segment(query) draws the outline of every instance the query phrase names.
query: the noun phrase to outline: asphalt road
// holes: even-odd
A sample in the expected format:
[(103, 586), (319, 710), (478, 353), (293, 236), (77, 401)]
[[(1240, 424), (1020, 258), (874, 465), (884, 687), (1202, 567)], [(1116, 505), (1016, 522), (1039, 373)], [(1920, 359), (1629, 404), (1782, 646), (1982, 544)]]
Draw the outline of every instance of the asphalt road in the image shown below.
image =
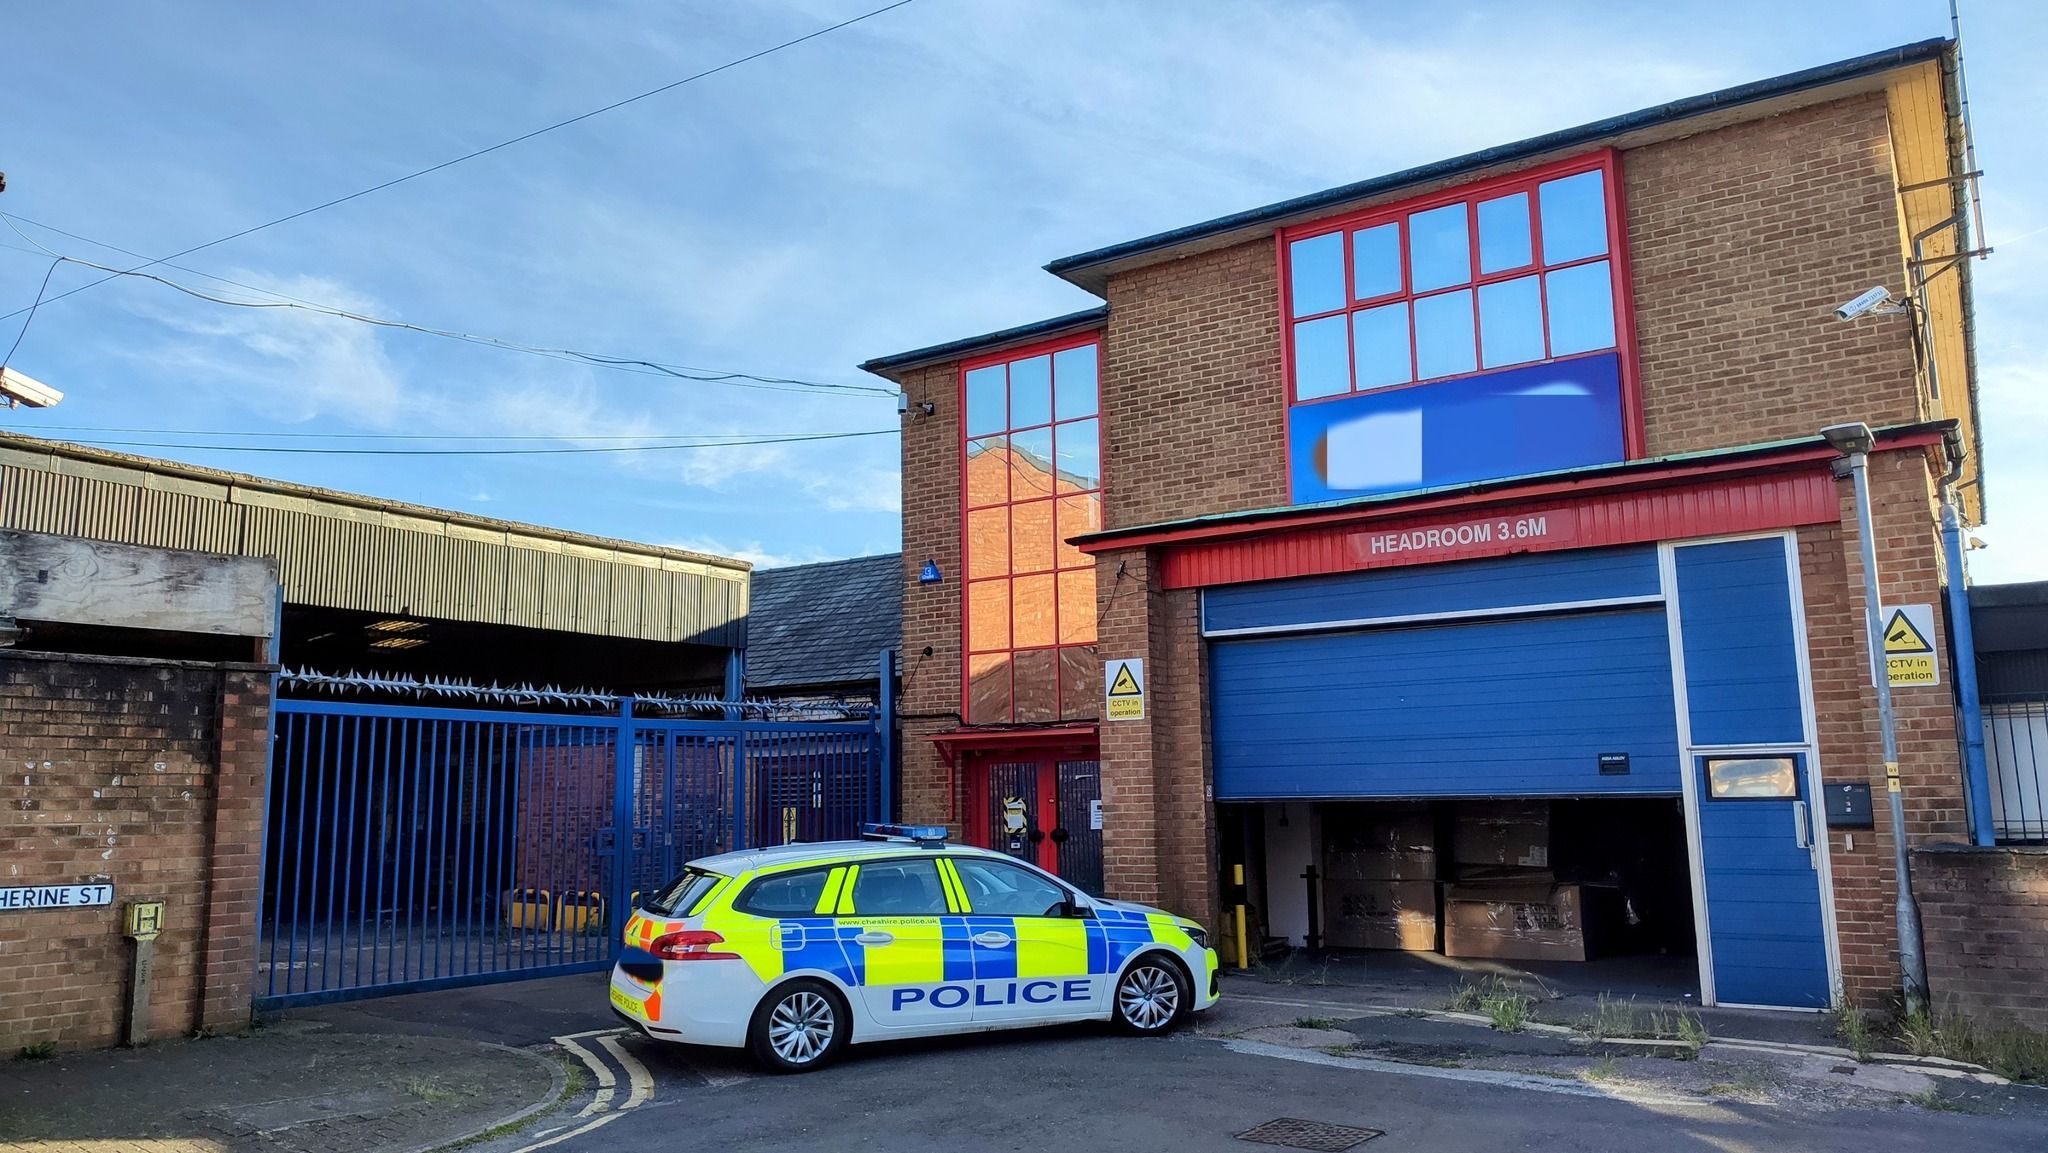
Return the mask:
[(768, 1076), (739, 1053), (659, 1044), (623, 1031), (602, 1003), (601, 978), (579, 977), (359, 1003), (309, 1012), (345, 1030), (470, 1036), (524, 1047), (552, 1042), (592, 1066), (594, 1083), (611, 1080), (602, 1108), (578, 1103), (520, 1133), (473, 1146), (470, 1153), (590, 1153), (689, 1146), (742, 1152), (778, 1150), (1015, 1150), (1250, 1151), (1280, 1147), (1243, 1143), (1234, 1136), (1268, 1120), (1295, 1118), (1384, 1131), (1356, 1148), (1364, 1153), (1534, 1150), (1612, 1153), (1775, 1153), (1788, 1149), (1866, 1153), (2048, 1151), (2040, 1110), (2004, 1116), (1933, 1112), (1918, 1108), (1803, 1110), (1654, 1094), (1620, 1100), (1581, 1081), (1512, 1076), (1426, 1066), (1349, 1067), (1312, 1050), (1242, 1051), (1248, 1046), (1185, 1032), (1163, 1039), (1133, 1039), (1088, 1026), (856, 1047), (837, 1066), (804, 1076)]
[[(1900, 1153), (1915, 1150), (2044, 1150), (2038, 1118), (2009, 1120), (1905, 1110), (1833, 1112), (1809, 1119), (1737, 1104), (1616, 1101), (1444, 1079), (1422, 1073), (1380, 1073), (1235, 1052), (1219, 1041), (1190, 1037), (1139, 1040), (1076, 1029), (859, 1049), (832, 1069), (797, 1077), (747, 1076), (745, 1064), (640, 1041), (627, 1047), (649, 1070), (658, 1089), (651, 1100), (600, 1127), (548, 1147), (563, 1151), (660, 1148), (684, 1138), (693, 1147), (733, 1150), (1171, 1150), (1256, 1150), (1233, 1136), (1267, 1120), (1294, 1118), (1381, 1130), (1386, 1134), (1358, 1147), (1368, 1153), (1414, 1150), (1462, 1153), (1533, 1149), (1673, 1153), (1740, 1153), (1792, 1149)], [(546, 1138), (532, 1134), (512, 1150)]]

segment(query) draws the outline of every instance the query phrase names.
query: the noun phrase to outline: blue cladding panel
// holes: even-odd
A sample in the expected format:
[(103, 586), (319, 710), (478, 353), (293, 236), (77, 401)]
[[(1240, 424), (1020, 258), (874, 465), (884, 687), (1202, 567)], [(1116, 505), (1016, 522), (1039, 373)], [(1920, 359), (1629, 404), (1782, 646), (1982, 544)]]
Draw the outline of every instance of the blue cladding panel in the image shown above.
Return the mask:
[(1692, 740), (1696, 746), (1736, 744), (1797, 743), (1805, 739), (1784, 540), (1780, 537), (1681, 547), (1674, 551)]
[(1212, 631), (1501, 608), (1658, 594), (1660, 586), (1655, 545), (1626, 548), (1548, 553), (1220, 587), (1204, 593), (1204, 626)]
[[(1289, 411), (1289, 451), (1293, 501), (1305, 503), (1535, 474), (1624, 460), (1619, 354), (1609, 352), (1295, 405)], [(1303, 399), (1340, 394), (1348, 387), (1346, 364), (1331, 367), (1312, 357), (1296, 366), (1296, 395)], [(1426, 319), (1417, 305), (1418, 342), (1427, 334)], [(1337, 318), (1337, 359), (1343, 361), (1341, 318)], [(1468, 361), (1473, 354), (1467, 330), (1462, 353)], [(1316, 352), (1297, 343), (1297, 358)]]
[[(1665, 616), (1655, 609), (1401, 629), (1221, 641), (1212, 645), (1212, 726), (1218, 799), (1488, 795), (1577, 795), (1678, 792), (1681, 785)], [(1597, 769), (1601, 753), (1629, 753), (1632, 773), (1605, 777)]]
[[(1711, 798), (1703, 776), (1699, 780), (1701, 800), (1701, 843), (1716, 995), (1724, 1003), (1825, 1008), (1830, 992), (1818, 878), (1809, 850), (1798, 844), (1793, 800)], [(1799, 774), (1800, 797), (1806, 797), (1803, 757)]]

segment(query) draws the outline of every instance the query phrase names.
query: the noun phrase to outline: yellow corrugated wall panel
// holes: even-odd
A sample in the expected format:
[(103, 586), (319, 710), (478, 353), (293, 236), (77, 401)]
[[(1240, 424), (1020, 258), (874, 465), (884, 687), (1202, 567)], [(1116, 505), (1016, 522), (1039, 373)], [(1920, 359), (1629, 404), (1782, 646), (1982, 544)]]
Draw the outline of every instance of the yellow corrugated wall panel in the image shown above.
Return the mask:
[[(1900, 188), (1943, 182), (1900, 194), (1901, 246), (1911, 259), (1913, 236), (1950, 218), (1957, 211), (1959, 195), (1948, 179), (1961, 173), (1962, 165), (1953, 143), (1961, 138), (1946, 100), (1946, 82), (1940, 64), (1929, 62), (1896, 76), (1887, 89), (1895, 170)], [(1971, 408), (1960, 269), (1950, 266), (1927, 282), (1927, 337), (1939, 380), (1940, 396), (1927, 395), (1923, 401), (1927, 418), (1959, 420), (1967, 443), (1974, 445), (1976, 413)], [(1959, 229), (1943, 228), (1922, 241), (1921, 256), (1935, 269), (1958, 250)], [(1978, 507), (1975, 485), (1962, 489), (1967, 514), (1975, 521)], [(1967, 461), (1964, 480), (1978, 476), (1978, 461)]]

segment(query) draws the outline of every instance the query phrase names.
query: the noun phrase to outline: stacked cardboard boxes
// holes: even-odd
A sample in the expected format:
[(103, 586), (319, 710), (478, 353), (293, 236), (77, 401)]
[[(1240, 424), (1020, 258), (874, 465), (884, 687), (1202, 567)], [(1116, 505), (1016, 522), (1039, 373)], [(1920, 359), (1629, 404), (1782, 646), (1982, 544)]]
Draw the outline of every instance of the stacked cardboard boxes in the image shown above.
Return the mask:
[(1435, 821), (1429, 806), (1422, 804), (1325, 805), (1321, 822), (1324, 851), (1324, 941), (1328, 946), (1430, 952), (1438, 948), (1438, 860)]
[(1586, 893), (1580, 884), (1560, 884), (1551, 870), (1549, 806), (1547, 802), (1461, 802), (1454, 809), (1452, 819), (1452, 851), (1455, 879), (1444, 891), (1444, 952), (1449, 957), (1583, 961), (1588, 957)]

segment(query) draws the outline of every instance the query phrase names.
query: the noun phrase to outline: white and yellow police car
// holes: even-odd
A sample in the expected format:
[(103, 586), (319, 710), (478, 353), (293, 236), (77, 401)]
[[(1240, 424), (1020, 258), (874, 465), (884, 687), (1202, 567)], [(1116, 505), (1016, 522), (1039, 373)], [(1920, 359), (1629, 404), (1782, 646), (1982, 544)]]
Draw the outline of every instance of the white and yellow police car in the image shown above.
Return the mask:
[(945, 845), (943, 827), (869, 826), (861, 841), (787, 845), (702, 858), (635, 910), (624, 931), (626, 948), (611, 977), (613, 1009), (652, 1039), (748, 1049), (771, 1070), (802, 1071), (823, 1066), (853, 1043), (1089, 1020), (1107, 1020), (1132, 1033), (1160, 1034), (1218, 1000), (1217, 957), (1200, 925), (1157, 909), (1087, 896), (1044, 871), (993, 851)]

